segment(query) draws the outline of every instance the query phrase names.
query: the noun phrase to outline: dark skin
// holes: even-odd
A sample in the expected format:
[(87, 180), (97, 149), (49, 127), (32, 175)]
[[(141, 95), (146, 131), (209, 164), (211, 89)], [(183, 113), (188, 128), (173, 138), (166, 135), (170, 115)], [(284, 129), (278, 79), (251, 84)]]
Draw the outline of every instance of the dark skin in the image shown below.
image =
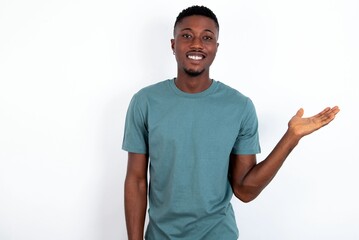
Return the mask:
[(192, 93), (197, 93), (206, 90), (211, 84), (209, 73), (210, 67), (215, 58), (219, 44), (218, 43), (218, 30), (213, 20), (206, 17), (198, 16), (185, 17), (181, 22), (179, 22), (174, 31), (174, 39), (171, 40), (171, 47), (176, 57), (177, 65), (177, 73), (176, 84), (178, 88), (185, 92)]
[[(229, 155), (230, 163), (229, 176), (234, 195), (243, 202), (249, 202), (256, 198), (275, 176), (287, 157), (299, 142), (301, 138), (313, 132), (330, 123), (339, 111), (338, 107), (328, 108), (311, 117), (303, 118), (304, 110), (300, 109), (291, 119), (288, 124), (288, 129), (270, 154), (261, 162), (257, 164), (256, 155)], [(177, 65), (177, 77), (175, 82), (178, 88), (187, 93), (196, 93), (204, 91), (210, 86), (212, 81), (209, 76), (210, 67), (216, 55), (218, 47), (218, 29), (212, 19), (202, 16), (197, 15), (184, 18), (174, 29), (174, 39), (171, 40), (171, 46), (176, 57)], [(128, 236), (129, 240), (138, 240), (143, 239), (144, 226), (147, 204), (147, 184), (148, 156), (143, 154), (128, 153), (128, 164), (127, 173), (125, 181), (125, 211)]]

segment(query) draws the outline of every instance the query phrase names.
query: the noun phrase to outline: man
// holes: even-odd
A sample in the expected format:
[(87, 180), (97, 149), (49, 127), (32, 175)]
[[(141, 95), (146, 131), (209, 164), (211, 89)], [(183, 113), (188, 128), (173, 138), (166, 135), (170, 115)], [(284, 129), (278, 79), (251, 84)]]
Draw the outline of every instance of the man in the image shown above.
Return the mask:
[[(266, 159), (257, 164), (256, 154), (260, 152), (257, 129), (258, 123), (254, 105), (249, 98), (220, 82), (210, 78), (209, 69), (216, 55), (218, 44), (219, 25), (215, 14), (208, 8), (201, 6), (192, 6), (182, 11), (177, 17), (174, 28), (174, 37), (171, 41), (171, 46), (177, 62), (177, 77), (146, 87), (134, 95), (127, 113), (123, 145), (123, 149), (128, 151), (128, 167), (125, 182), (125, 213), (129, 240), (143, 239), (144, 225), (147, 206), (147, 196), (149, 196), (149, 221), (145, 238), (150, 240), (175, 239), (233, 240), (238, 238), (238, 232), (232, 207), (230, 201), (233, 195), (245, 202), (254, 200), (275, 175), (291, 151), (303, 136), (307, 135), (331, 122), (339, 111), (338, 107), (327, 108), (311, 118), (303, 118), (303, 108), (289, 122), (287, 131), (274, 149)], [(148, 189), (147, 178), (148, 165), (150, 174), (150, 183)]]

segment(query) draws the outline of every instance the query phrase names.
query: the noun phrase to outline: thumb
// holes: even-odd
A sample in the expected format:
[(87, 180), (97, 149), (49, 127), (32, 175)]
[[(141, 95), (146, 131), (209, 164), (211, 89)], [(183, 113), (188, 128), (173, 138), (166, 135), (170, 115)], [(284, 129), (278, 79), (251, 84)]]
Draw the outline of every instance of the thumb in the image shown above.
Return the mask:
[(305, 109), (301, 108), (297, 111), (296, 116), (301, 118), (304, 114), (304, 110)]

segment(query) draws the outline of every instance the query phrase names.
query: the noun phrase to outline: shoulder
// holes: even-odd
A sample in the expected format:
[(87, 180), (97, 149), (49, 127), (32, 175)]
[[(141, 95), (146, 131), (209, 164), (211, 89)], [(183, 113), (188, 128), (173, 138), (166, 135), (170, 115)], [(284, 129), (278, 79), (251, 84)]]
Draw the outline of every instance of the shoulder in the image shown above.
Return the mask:
[(170, 80), (169, 79), (153, 84), (152, 84), (141, 89), (135, 94), (135, 96), (140, 97), (149, 97), (153, 95), (155, 95), (159, 93), (163, 93), (168, 87), (169, 83)]
[(135, 106), (138, 108), (143, 109), (144, 112), (147, 107), (155, 102), (161, 102), (166, 101), (167, 96), (169, 91), (169, 86), (170, 80), (163, 80), (165, 81), (158, 82), (154, 84), (144, 87), (138, 91), (134, 94), (131, 100), (131, 105)]
[(229, 100), (237, 103), (241, 103), (247, 105), (249, 102), (249, 104), (253, 104), (251, 99), (247, 96), (238, 90), (230, 86), (229, 86), (222, 82), (218, 81), (217, 80), (218, 88), (218, 93), (219, 93)]

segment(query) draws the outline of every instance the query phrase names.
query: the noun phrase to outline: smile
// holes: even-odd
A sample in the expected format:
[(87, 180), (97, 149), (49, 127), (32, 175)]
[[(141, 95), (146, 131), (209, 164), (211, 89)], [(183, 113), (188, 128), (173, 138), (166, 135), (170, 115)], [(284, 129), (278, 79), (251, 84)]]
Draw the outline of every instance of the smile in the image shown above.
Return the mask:
[(196, 55), (189, 55), (187, 56), (189, 59), (196, 60), (201, 60), (205, 57), (202, 56)]
[(199, 61), (205, 58), (206, 57), (204, 53), (200, 52), (196, 52), (192, 51), (193, 52), (189, 52), (186, 54), (187, 58), (191, 59), (192, 60)]

